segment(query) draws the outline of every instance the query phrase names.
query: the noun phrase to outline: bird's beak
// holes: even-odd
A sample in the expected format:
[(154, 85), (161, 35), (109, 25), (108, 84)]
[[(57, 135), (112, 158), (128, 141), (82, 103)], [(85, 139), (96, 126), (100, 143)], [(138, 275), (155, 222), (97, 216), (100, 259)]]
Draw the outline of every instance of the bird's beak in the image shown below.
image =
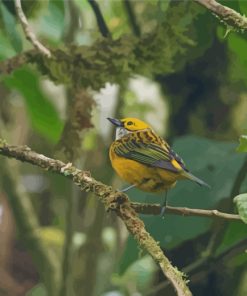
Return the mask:
[(123, 123), (118, 119), (111, 118), (107, 118), (112, 124), (118, 127), (123, 127)]

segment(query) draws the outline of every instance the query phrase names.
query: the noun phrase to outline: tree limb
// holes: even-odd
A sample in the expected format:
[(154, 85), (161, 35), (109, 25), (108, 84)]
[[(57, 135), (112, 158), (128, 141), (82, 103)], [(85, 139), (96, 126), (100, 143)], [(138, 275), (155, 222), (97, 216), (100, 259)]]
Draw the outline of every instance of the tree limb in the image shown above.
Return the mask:
[(65, 164), (62, 161), (49, 158), (41, 154), (36, 153), (26, 146), (9, 146), (4, 140), (0, 139), (0, 154), (23, 161), (50, 171), (64, 176), (72, 180), (82, 190), (93, 192), (105, 206), (107, 210), (114, 210), (117, 215), (121, 218), (128, 230), (134, 237), (139, 245), (150, 254), (160, 267), (163, 273), (172, 284), (179, 296), (191, 296), (192, 294), (187, 286), (186, 282), (183, 278), (183, 274), (177, 270), (177, 268), (173, 267), (167, 257), (166, 257), (157, 243), (146, 230), (143, 222), (138, 216), (131, 206), (128, 196), (123, 193), (115, 191), (109, 186), (105, 185), (98, 181), (92, 178), (88, 172), (79, 170), (70, 163)]
[[(239, 215), (235, 214), (230, 214), (221, 212), (217, 210), (192, 209), (191, 208), (183, 207), (178, 207), (166, 206), (165, 213), (169, 214), (173, 214), (187, 216), (195, 216), (210, 217), (221, 218), (230, 220), (234, 220), (241, 221), (241, 219)], [(136, 203), (132, 202), (131, 205), (137, 213), (147, 214), (160, 215), (161, 211), (161, 206), (158, 204), (148, 204)]]
[(49, 49), (48, 49), (43, 45), (39, 42), (36, 36), (32, 31), (30, 27), (26, 17), (22, 9), (21, 2), (21, 0), (15, 0), (15, 6), (16, 12), (22, 27), (26, 37), (40, 53), (49, 58), (51, 57), (51, 53)]
[(29, 62), (28, 59), (28, 53), (35, 51), (37, 51), (35, 48), (34, 50), (28, 51), (15, 56), (4, 61), (1, 61), (0, 64), (0, 72), (1, 76), (10, 74), (15, 70), (21, 67), (25, 64)]
[(88, 0), (89, 3), (93, 10), (97, 21), (98, 27), (103, 37), (110, 37), (110, 32), (104, 19), (98, 4), (95, 0)]
[(246, 31), (247, 29), (247, 18), (234, 10), (217, 2), (214, 0), (193, 0), (211, 11), (223, 21), (228, 25), (238, 29)]
[(141, 33), (141, 31), (136, 19), (136, 17), (133, 9), (132, 4), (130, 0), (124, 0), (123, 2), (126, 12), (128, 16), (129, 22), (133, 32), (136, 35), (134, 36), (140, 37)]

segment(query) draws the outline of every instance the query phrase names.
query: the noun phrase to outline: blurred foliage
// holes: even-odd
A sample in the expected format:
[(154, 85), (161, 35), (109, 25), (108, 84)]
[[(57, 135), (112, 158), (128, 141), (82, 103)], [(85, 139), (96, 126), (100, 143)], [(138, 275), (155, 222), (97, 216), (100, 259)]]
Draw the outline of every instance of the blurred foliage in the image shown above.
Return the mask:
[[(228, 225), (221, 243), (218, 249), (216, 254), (219, 255), (223, 253), (224, 251), (228, 250), (232, 247), (237, 243), (241, 242), (244, 239), (242, 238), (246, 238), (246, 226), (244, 223), (240, 222), (230, 222)], [(245, 255), (243, 262), (242, 260), (242, 264), (244, 264), (247, 259), (247, 258)]]
[[(182, 66), (184, 62), (183, 56), (193, 54), (192, 46), (195, 46), (195, 42), (187, 36), (189, 29), (183, 25), (186, 21), (191, 26), (190, 20), (197, 14), (200, 13), (200, 8), (193, 9), (189, 19), (184, 19), (184, 13), (188, 8), (188, 4), (181, 2), (170, 9), (163, 23), (157, 25), (153, 31), (144, 35), (142, 39), (139, 39), (130, 35), (114, 40), (107, 40), (98, 38), (98, 41), (93, 45), (89, 47), (81, 46), (71, 46), (66, 50), (59, 49), (52, 51), (53, 59), (47, 59), (42, 57), (38, 54), (30, 54), (28, 60), (37, 64), (43, 74), (48, 75), (55, 82), (86, 87), (90, 86), (96, 90), (104, 86), (106, 81), (113, 83), (121, 83), (122, 79), (126, 79), (133, 73), (140, 74), (148, 76), (161, 73), (169, 73)], [(177, 23), (176, 18), (181, 20)]]
[[(41, 9), (46, 7), (49, 1), (50, 0), (41, 0), (33, 1), (25, 0), (21, 0), (21, 2), (22, 8), (26, 16), (30, 18), (31, 17), (37, 17), (37, 14), (41, 12), (42, 11)], [(3, 0), (2, 2), (3, 4), (14, 17), (16, 17), (16, 14), (14, 0)]]
[[(172, 190), (168, 194), (168, 204), (174, 206), (209, 209), (214, 208), (216, 204), (230, 196), (233, 185), (235, 181), (234, 177), (240, 169), (244, 159), (244, 155), (238, 155), (235, 151), (236, 143), (221, 142), (189, 136), (185, 136), (174, 140), (173, 148), (184, 160), (191, 172), (209, 183), (212, 189), (203, 188), (189, 182), (181, 182)], [(160, 242), (160, 245), (166, 249), (174, 247), (184, 241), (195, 237), (208, 230), (212, 224), (212, 220), (207, 218), (197, 217), (183, 217), (179, 216), (165, 215), (164, 219), (156, 216), (144, 216), (142, 217), (148, 230), (154, 238)], [(138, 256), (138, 248), (135, 242), (130, 238), (124, 255), (122, 259), (120, 272), (123, 272)], [(159, 196), (155, 196), (132, 189), (129, 194), (132, 200), (140, 202), (159, 203), (164, 198), (164, 194)], [(196, 147), (196, 155), (191, 148), (191, 147)], [(245, 238), (245, 233), (242, 233), (241, 238)], [(247, 186), (245, 186), (244, 190), (247, 190)]]
[(238, 210), (240, 216), (243, 221), (247, 224), (247, 193), (243, 194), (241, 194), (237, 196), (234, 198), (234, 202), (236, 203)]
[[(16, 144), (27, 144), (41, 153), (74, 162), (79, 168), (92, 172), (93, 176), (116, 188), (126, 187), (112, 174), (107, 151), (114, 135), (105, 117), (139, 116), (168, 135), (173, 148), (183, 158), (191, 172), (211, 185), (213, 189), (202, 188), (190, 182), (180, 182), (168, 195), (170, 205), (197, 208), (235, 211), (233, 199), (236, 194), (236, 208), (246, 223), (246, 153), (247, 149), (246, 133), (247, 123), (246, 109), (247, 105), (246, 79), (247, 52), (247, 34), (230, 30), (210, 13), (192, 1), (163, 1), (159, 0), (129, 1), (129, 9), (124, 1), (98, 1), (99, 7), (111, 34), (111, 38), (102, 38), (94, 14), (87, 0), (54, 1), (23, 0), (22, 5), (31, 27), (41, 42), (52, 50), (52, 59), (47, 59), (31, 48), (16, 18), (13, 0), (2, 0), (0, 4), (0, 71), (0, 134)], [(23, 164), (18, 173), (39, 220), (38, 234), (45, 246), (52, 251), (59, 266), (64, 265), (64, 248), (71, 244), (72, 255), (64, 269), (66, 281), (60, 284), (64, 288), (61, 295), (80, 295), (85, 290), (87, 295), (170, 295), (172, 289), (159, 287), (163, 279), (152, 259), (141, 251), (120, 222), (110, 213), (106, 214), (95, 198), (85, 192), (78, 193), (69, 181)], [(244, 296), (247, 256), (235, 246), (246, 240), (246, 224), (239, 222), (214, 220), (209, 218), (168, 215), (164, 217), (141, 215), (149, 232), (169, 254), (169, 258), (180, 267), (191, 267), (190, 286), (195, 295), (206, 296), (211, 295)], [(41, 296), (48, 295), (42, 280), (35, 278), (34, 267), (21, 272), (9, 258), (8, 265), (3, 267), (15, 281), (23, 284), (23, 289), (29, 296)], [(17, 224), (18, 234), (14, 241), (10, 241), (7, 249), (18, 264), (28, 269), (25, 256), (16, 256), (16, 246), (26, 240)], [(132, 201), (159, 203), (164, 199), (164, 195), (151, 195), (133, 188), (128, 193)], [(226, 5), (243, 14), (247, 13), (246, 1), (221, 1)], [(130, 82), (142, 80), (138, 93)], [(0, 249), (0, 279), (3, 265), (1, 259), (6, 250)], [(213, 258), (222, 268), (218, 274), (213, 266)], [(70, 221), (67, 214), (70, 205), (74, 206)], [(12, 192), (10, 187), (6, 193), (10, 202)], [(0, 161), (0, 171), (4, 176), (3, 165)], [(30, 254), (30, 249), (25, 246), (25, 252)], [(148, 82), (153, 82), (152, 88), (148, 88)], [(229, 260), (223, 256), (233, 254)], [(239, 136), (241, 144), (236, 149)], [(200, 265), (201, 260), (205, 260), (206, 265)], [(16, 179), (16, 189), (20, 185)], [(240, 183), (239, 175), (243, 176)]]
[(63, 125), (61, 120), (54, 106), (47, 96), (46, 96), (41, 88), (38, 73), (28, 68), (24, 68), (16, 70), (12, 76), (5, 78), (5, 82), (7, 86), (11, 89), (16, 89), (20, 93), (21, 93), (26, 104), (26, 108), (30, 118), (32, 126), (36, 130), (45, 137), (55, 142), (59, 139)]
[(115, 286), (119, 287), (123, 291), (124, 295), (127, 294), (132, 295), (137, 292), (141, 293), (145, 293), (146, 290), (150, 287), (154, 280), (155, 273), (157, 272), (158, 268), (150, 256), (143, 256), (143, 257), (133, 262), (128, 268), (121, 276), (117, 275), (113, 276), (112, 282)]
[(29, 291), (26, 296), (47, 296), (47, 293), (45, 288), (43, 284), (40, 284), (36, 286)]
[(11, 44), (16, 52), (19, 53), (22, 51), (22, 42), (21, 38), (16, 29), (16, 22), (15, 18), (11, 14), (6, 8), (3, 4), (12, 3), (9, 1), (2, 1), (4, 2), (0, 3), (0, 7), (2, 18), (2, 22), (1, 27), (4, 26), (5, 36), (10, 39)]
[(240, 144), (237, 149), (237, 151), (242, 152), (247, 152), (247, 137), (246, 135), (242, 135), (241, 137), (240, 135)]

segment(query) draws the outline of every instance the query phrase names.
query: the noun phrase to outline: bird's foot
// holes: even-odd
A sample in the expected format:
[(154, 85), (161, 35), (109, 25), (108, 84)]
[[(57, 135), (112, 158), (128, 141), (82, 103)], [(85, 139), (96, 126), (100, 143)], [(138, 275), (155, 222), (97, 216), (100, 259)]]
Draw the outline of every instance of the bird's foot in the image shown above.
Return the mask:
[(119, 190), (119, 191), (124, 193), (128, 191), (130, 189), (136, 187), (136, 184), (133, 184), (121, 190)]
[(161, 205), (161, 210), (160, 215), (164, 220), (165, 209), (166, 211), (166, 205)]

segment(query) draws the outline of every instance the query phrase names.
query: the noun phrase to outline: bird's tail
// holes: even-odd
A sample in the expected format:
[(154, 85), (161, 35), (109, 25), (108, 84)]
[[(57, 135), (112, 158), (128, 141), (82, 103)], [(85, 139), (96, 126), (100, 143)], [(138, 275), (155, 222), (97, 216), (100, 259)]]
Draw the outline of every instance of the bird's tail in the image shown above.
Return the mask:
[(195, 182), (201, 186), (204, 186), (210, 188), (212, 187), (205, 182), (192, 174), (188, 172), (184, 171), (183, 174), (183, 175), (185, 178)]

